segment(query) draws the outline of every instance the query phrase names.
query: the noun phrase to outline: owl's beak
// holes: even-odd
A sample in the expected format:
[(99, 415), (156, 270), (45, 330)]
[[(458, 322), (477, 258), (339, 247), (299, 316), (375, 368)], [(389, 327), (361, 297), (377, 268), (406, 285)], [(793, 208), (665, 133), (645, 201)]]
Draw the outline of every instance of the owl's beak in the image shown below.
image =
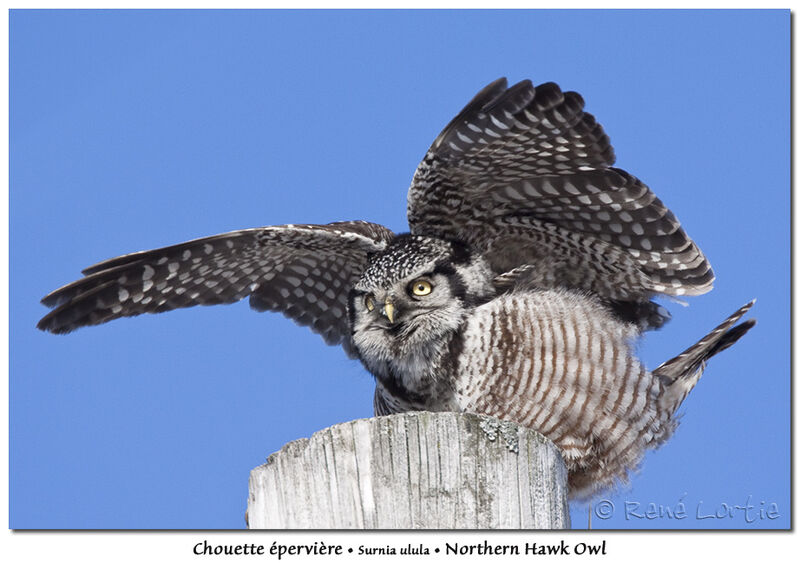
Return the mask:
[(390, 323), (394, 323), (395, 308), (392, 301), (391, 297), (386, 297), (381, 313), (384, 316), (388, 319)]

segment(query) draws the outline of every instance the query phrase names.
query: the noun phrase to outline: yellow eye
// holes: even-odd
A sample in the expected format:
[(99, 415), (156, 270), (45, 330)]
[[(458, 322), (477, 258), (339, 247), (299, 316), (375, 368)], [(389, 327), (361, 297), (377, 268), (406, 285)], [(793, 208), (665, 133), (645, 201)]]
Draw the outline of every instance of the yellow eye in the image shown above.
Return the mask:
[(375, 303), (373, 298), (371, 295), (367, 295), (364, 302), (366, 307), (369, 312), (373, 311), (375, 307)]
[(418, 279), (410, 284), (410, 289), (412, 294), (416, 296), (425, 296), (431, 293), (433, 288), (432, 284), (428, 281), (424, 279)]

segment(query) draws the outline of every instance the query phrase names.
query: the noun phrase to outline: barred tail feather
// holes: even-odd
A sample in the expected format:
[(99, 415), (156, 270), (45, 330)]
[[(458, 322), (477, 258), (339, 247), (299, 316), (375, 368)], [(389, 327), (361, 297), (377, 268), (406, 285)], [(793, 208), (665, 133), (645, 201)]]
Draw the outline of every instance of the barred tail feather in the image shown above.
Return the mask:
[(751, 328), (756, 324), (756, 320), (751, 319), (737, 325), (742, 316), (748, 312), (755, 302), (755, 299), (743, 306), (698, 342), (677, 356), (665, 362), (651, 372), (661, 379), (665, 387), (661, 400), (664, 411), (668, 413), (674, 413), (698, 381), (703, 372), (706, 363), (710, 358), (734, 344)]

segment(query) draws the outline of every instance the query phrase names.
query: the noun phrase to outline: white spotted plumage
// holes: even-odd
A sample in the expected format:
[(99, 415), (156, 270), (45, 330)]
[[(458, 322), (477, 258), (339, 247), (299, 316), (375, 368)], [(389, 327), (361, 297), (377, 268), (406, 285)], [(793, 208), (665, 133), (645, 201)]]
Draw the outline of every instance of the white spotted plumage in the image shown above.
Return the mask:
[(409, 234), (396, 235), (381, 225), (358, 220), (318, 225), (291, 224), (235, 231), (159, 249), (115, 257), (84, 270), (86, 276), (47, 295), (42, 302), (53, 309), (37, 326), (58, 334), (124, 317), (198, 305), (230, 303), (249, 297), (253, 309), (278, 311), (359, 359), (376, 378), (375, 410), (378, 415), (415, 409), (472, 411), (510, 419), (541, 431), (560, 447), (569, 469), (572, 496), (588, 496), (625, 478), (648, 448), (662, 443), (676, 428), (675, 410), (697, 382), (708, 358), (736, 342), (754, 323), (736, 324), (752, 304), (747, 304), (691, 348), (650, 372), (635, 357), (633, 346), (642, 331), (662, 326), (670, 314), (650, 299), (657, 295), (697, 295), (710, 291), (714, 276), (707, 260), (673, 214), (642, 181), (613, 165), (614, 153), (604, 129), (584, 109), (584, 99), (549, 82), (536, 87), (526, 80), (509, 88), (503, 78), (486, 86), (439, 134), (417, 168), (408, 195)]

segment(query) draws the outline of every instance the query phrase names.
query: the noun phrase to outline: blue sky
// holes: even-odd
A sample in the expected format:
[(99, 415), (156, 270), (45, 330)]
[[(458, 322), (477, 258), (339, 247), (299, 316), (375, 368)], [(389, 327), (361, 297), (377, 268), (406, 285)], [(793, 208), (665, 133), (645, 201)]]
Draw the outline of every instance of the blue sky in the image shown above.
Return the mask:
[[(674, 318), (662, 331), (649, 333), (638, 348), (650, 368), (682, 351), (746, 301), (758, 297), (752, 316), (760, 323), (744, 340), (714, 360), (684, 406), (681, 426), (670, 442), (650, 455), (629, 486), (595, 502), (594, 528), (785, 528), (790, 526), (789, 267), (789, 11), (244, 12), (193, 11), (12, 11), (10, 18), (10, 523), (13, 528), (244, 528), (248, 472), (283, 444), (339, 422), (371, 416), (373, 380), (358, 363), (280, 315), (250, 312), (246, 302), (125, 319), (60, 337), (33, 328), (46, 309), (37, 302), (44, 294), (78, 277), (81, 269), (105, 258), (231, 230), (264, 225), (366, 219), (405, 232), (406, 192), (416, 165), (437, 133), (483, 85), (500, 76), (553, 82), (580, 93), (613, 141), (619, 166), (641, 178), (673, 210), (708, 257), (717, 274), (716, 289), (684, 306), (665, 301)], [(586, 527), (586, 506), (574, 506), (573, 527)], [(683, 502), (686, 518), (671, 517)]]

